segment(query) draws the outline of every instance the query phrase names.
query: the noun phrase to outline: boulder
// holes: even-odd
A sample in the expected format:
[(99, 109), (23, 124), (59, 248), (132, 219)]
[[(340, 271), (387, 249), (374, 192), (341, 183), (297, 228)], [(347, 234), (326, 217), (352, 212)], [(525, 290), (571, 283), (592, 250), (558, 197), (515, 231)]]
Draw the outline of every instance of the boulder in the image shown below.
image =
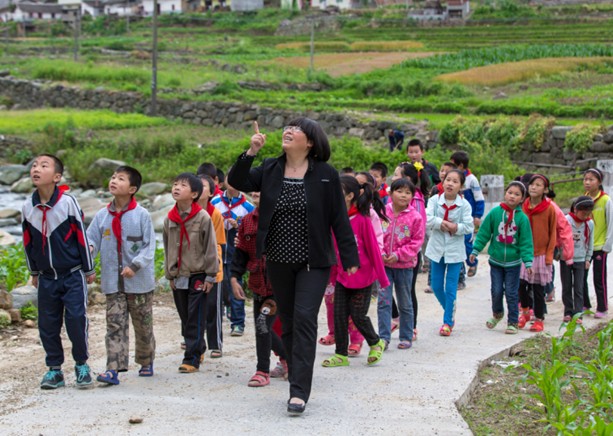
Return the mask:
[(24, 326), (28, 328), (35, 328), (36, 326), (36, 322), (32, 320), (27, 320), (24, 322)]
[(34, 186), (30, 178), (29, 177), (27, 178), (23, 178), (15, 182), (11, 185), (11, 192), (18, 193), (29, 193), (33, 191), (34, 190)]
[(151, 217), (153, 224), (155, 232), (163, 232), (163, 227), (164, 221), (170, 210), (172, 209), (173, 205), (169, 205), (157, 211), (151, 212)]
[(170, 193), (165, 194), (156, 196), (151, 206), (151, 213), (159, 210), (164, 209), (175, 204), (175, 200)]
[(22, 321), (20, 309), (9, 309), (8, 312), (11, 318), (12, 323), (19, 323)]
[(10, 209), (1, 209), (0, 212), (0, 219), (6, 219), (15, 218), (20, 219), (21, 213), (19, 210), (8, 208)]
[(11, 291), (11, 294), (13, 302), (13, 308), (19, 309), (26, 305), (28, 302), (32, 302), (34, 306), (38, 306), (38, 296), (37, 289), (33, 286), (27, 285), (20, 287), (16, 288)]
[(83, 198), (79, 200), (79, 204), (82, 210), (85, 217), (85, 223), (88, 224), (92, 221), (96, 213), (101, 209), (105, 207), (105, 203), (101, 202), (98, 198), (91, 197), (89, 198)]
[(126, 165), (126, 163), (122, 161), (105, 158), (100, 158), (93, 162), (88, 169), (93, 170), (101, 170), (108, 171), (112, 173), (117, 167)]
[(12, 308), (13, 307), (12, 302), (12, 297), (10, 293), (4, 290), (0, 290), (0, 309), (4, 309), (7, 310)]
[(142, 195), (149, 196), (153, 196), (162, 194), (167, 191), (168, 185), (164, 183), (158, 182), (147, 183), (142, 185), (139, 191)]
[(0, 230), (0, 246), (7, 246), (12, 245), (16, 243), (16, 238), (4, 230)]
[(28, 167), (24, 165), (5, 165), (0, 167), (0, 184), (7, 185), (11, 185), (22, 178), (28, 174)]
[(551, 133), (554, 139), (565, 139), (567, 132), (568, 132), (573, 129), (573, 127), (567, 126), (555, 126), (551, 128)]

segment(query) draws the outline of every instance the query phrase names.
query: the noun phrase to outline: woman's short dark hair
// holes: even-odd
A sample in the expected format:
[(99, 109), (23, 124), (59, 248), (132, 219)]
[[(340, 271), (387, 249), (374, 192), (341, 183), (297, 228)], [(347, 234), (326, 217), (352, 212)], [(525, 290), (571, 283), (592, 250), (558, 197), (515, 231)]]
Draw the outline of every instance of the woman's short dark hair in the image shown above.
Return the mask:
[(308, 141), (311, 142), (312, 146), (309, 152), (309, 156), (310, 156), (317, 160), (325, 162), (329, 160), (331, 154), (330, 145), (327, 136), (318, 122), (305, 117), (299, 117), (289, 122), (287, 126), (299, 126), (306, 136)]

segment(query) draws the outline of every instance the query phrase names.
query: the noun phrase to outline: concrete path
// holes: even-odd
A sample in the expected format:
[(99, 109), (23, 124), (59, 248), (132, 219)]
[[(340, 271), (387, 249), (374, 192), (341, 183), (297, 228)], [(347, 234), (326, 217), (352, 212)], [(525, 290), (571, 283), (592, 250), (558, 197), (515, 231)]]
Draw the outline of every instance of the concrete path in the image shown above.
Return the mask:
[[(207, 359), (200, 373), (188, 375), (180, 374), (175, 370), (180, 362), (178, 323), (169, 304), (156, 307), (156, 314), (172, 320), (156, 325), (158, 348), (155, 378), (137, 378), (135, 370), (123, 376), (121, 385), (84, 391), (73, 389), (74, 375), (67, 373), (67, 387), (51, 392), (36, 389), (42, 372), (32, 373), (30, 381), (33, 387), (9, 412), (0, 413), (0, 435), (42, 434), (47, 435), (85, 434), (229, 434), (341, 435), (350, 434), (471, 434), (469, 428), (458, 412), (455, 403), (463, 394), (475, 376), (480, 362), (532, 335), (526, 330), (514, 336), (504, 334), (504, 322), (492, 331), (485, 328), (485, 320), (490, 316), (489, 273), (486, 256), (482, 256), (478, 274), (468, 280), (468, 288), (459, 292), (456, 327), (451, 337), (440, 337), (437, 332), (442, 322), (442, 310), (432, 294), (424, 294), (425, 276), (421, 274), (418, 280), (419, 315), (418, 322), (419, 338), (411, 350), (397, 350), (397, 332), (380, 365), (373, 367), (366, 367), (366, 353), (351, 360), (351, 367), (324, 369), (319, 363), (334, 352), (333, 347), (318, 346), (312, 397), (303, 416), (290, 419), (285, 412), (288, 390), (287, 382), (274, 379), (269, 387), (249, 388), (245, 384), (255, 370), (253, 326), (249, 324), (244, 337), (229, 337), (229, 325), (225, 324), (225, 354), (221, 360)], [(550, 305), (545, 325), (548, 332), (555, 334), (561, 322), (560, 286), (558, 281), (558, 301)], [(106, 363), (103, 348), (99, 345), (90, 362), (93, 369), (101, 371)], [(327, 333), (323, 308), (320, 314), (320, 334)], [(8, 388), (5, 380), (0, 385), (0, 404), (4, 408), (1, 395)], [(129, 424), (128, 419), (135, 416), (142, 418), (142, 424)], [(376, 308), (373, 304), (370, 317), (376, 322)], [(589, 317), (585, 324), (589, 327), (597, 322)], [(100, 314), (92, 322), (104, 322)]]

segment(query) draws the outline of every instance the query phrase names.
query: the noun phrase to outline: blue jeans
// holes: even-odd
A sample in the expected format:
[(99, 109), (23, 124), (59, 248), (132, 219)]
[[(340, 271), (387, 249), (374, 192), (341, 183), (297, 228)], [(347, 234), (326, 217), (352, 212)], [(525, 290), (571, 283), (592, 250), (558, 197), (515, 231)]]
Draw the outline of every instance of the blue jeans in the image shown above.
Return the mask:
[(237, 300), (234, 296), (231, 290), (230, 282), (231, 272), (230, 270), (231, 264), (225, 262), (224, 267), (224, 283), (230, 291), (229, 294), (230, 307), (230, 311), (231, 329), (238, 325), (244, 329), (245, 325), (245, 300)]
[(474, 262), (471, 262), (469, 259), (473, 249), (474, 238), (474, 234), (470, 233), (472, 234), (469, 234), (465, 235), (465, 241), (466, 259), (466, 263), (469, 267), (473, 267), (478, 265), (478, 260), (476, 257)]
[(518, 291), (519, 287), (520, 265), (514, 267), (506, 268), (490, 264), (491, 289), (492, 307), (492, 311), (495, 318), (500, 318), (504, 315), (503, 300), (503, 296), (506, 296), (508, 315), (508, 324), (517, 324), (519, 312), (518, 308), (519, 296)]
[(413, 335), (414, 317), (413, 306), (411, 296), (411, 286), (413, 275), (413, 269), (405, 268), (389, 268), (385, 268), (390, 285), (386, 288), (382, 288), (378, 297), (378, 325), (380, 338), (386, 340), (389, 344), (391, 337), (392, 298), (394, 288), (395, 287), (397, 303), (400, 317), (399, 331), (400, 329), (399, 337), (401, 341), (407, 341), (412, 342)]
[(443, 323), (453, 327), (455, 320), (455, 314), (457, 291), (457, 287), (460, 270), (462, 263), (454, 263), (446, 264), (443, 257), (438, 263), (431, 259), (432, 287), (434, 294), (444, 310), (444, 314)]

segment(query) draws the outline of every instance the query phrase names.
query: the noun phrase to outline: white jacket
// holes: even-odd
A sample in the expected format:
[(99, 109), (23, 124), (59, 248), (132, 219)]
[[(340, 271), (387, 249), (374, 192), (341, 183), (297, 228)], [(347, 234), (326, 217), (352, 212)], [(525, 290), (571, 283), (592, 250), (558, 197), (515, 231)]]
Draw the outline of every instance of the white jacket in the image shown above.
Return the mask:
[(474, 228), (471, 205), (461, 196), (457, 196), (454, 203), (457, 207), (449, 212), (448, 220), (459, 225), (457, 231), (453, 236), (446, 232), (441, 231), (441, 226), (445, 213), (445, 209), (443, 206), (445, 202), (444, 194), (434, 196), (429, 199), (426, 211), (427, 220), (426, 227), (431, 232), (425, 254), (429, 259), (439, 263), (444, 256), (444, 262), (448, 264), (464, 262), (467, 257), (464, 239), (464, 235), (473, 235)]

